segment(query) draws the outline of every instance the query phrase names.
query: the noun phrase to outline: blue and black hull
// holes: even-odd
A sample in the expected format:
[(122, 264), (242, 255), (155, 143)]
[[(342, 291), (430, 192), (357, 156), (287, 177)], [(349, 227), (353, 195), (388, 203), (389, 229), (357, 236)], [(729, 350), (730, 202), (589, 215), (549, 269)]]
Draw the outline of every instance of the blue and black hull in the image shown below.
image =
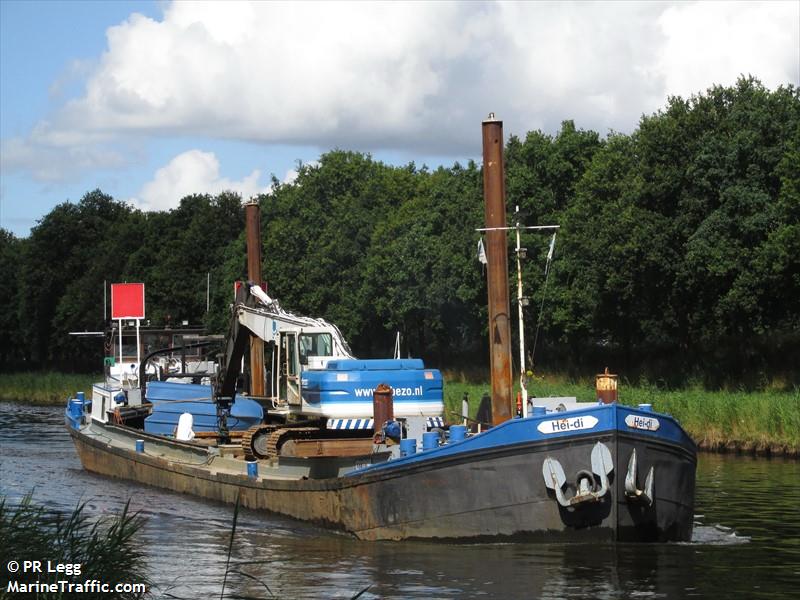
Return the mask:
[[(520, 539), (550, 541), (690, 541), (693, 521), (696, 450), (695, 445), (672, 418), (616, 405), (604, 405), (562, 414), (567, 420), (577, 415), (594, 416), (598, 421), (592, 429), (543, 435), (537, 427), (559, 418), (553, 413), (537, 418), (515, 419), (470, 439), (418, 455), (365, 469), (354, 476), (358, 483), (347, 493), (360, 498), (355, 504), (369, 503), (356, 528), (358, 537), (369, 539), (441, 538), (446, 539)], [(559, 461), (568, 479), (562, 493), (568, 498), (576, 493), (575, 474), (591, 471), (591, 453), (599, 442), (609, 449), (613, 464), (607, 492), (598, 498), (565, 507), (559, 503), (553, 490), (548, 488), (541, 468), (547, 456)], [(626, 495), (625, 482), (634, 448), (637, 454), (636, 483), (642, 485), (652, 466), (653, 470), (652, 499)], [(659, 431), (644, 431), (626, 426), (625, 417), (640, 414), (659, 421)]]
[[(643, 448), (639, 441), (615, 440), (613, 435), (531, 445), (527, 447), (444, 461), (438, 467), (432, 464), (363, 483), (347, 491), (347, 495), (360, 496), (360, 500), (351, 504), (360, 506), (354, 533), (361, 539), (388, 539), (427, 538), (480, 540), (579, 541), (620, 541), (643, 542), (690, 541), (692, 532), (695, 459), (687, 455), (677, 456), (673, 449), (647, 444), (650, 461), (657, 466), (656, 495), (651, 506), (627, 500), (622, 482), (598, 501), (571, 507), (561, 507), (543, 483), (540, 470), (535, 464), (544, 453), (559, 457), (565, 468), (584, 469), (593, 446), (598, 441), (617, 448), (618, 456), (625, 456), (634, 445)], [(626, 460), (621, 460), (617, 467), (623, 474)]]
[[(475, 436), (384, 463), (375, 455), (345, 459), (280, 457), (277, 462), (259, 464), (259, 477), (248, 478), (245, 461), (213, 457), (205, 449), (116, 426), (97, 423), (70, 429), (83, 464), (91, 471), (226, 502), (240, 501), (245, 507), (266, 510), (349, 532), (359, 538), (371, 540), (391, 539), (593, 541), (689, 541), (692, 532), (696, 454), (695, 444), (671, 417), (616, 405), (593, 405), (580, 410), (512, 420)], [(564, 482), (548, 483), (546, 459), (563, 468)], [(133, 441), (142, 437), (153, 453), (136, 453)], [(604, 456), (602, 475), (594, 474), (597, 456)], [(580, 478), (589, 489), (580, 490)]]

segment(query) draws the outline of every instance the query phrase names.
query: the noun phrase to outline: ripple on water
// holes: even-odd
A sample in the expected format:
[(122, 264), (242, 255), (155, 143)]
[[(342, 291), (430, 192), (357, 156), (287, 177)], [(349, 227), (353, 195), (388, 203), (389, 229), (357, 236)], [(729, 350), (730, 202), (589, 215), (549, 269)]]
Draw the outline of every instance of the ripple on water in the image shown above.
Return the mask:
[(750, 542), (751, 538), (747, 536), (740, 536), (731, 528), (720, 525), (713, 525), (709, 526), (703, 525), (695, 525), (693, 530), (692, 541), (687, 544), (716, 545), (732, 545), (745, 544)]
[[(232, 564), (268, 585), (274, 596), (285, 598), (349, 598), (367, 588), (361, 599), (450, 598), (693, 598), (794, 599), (800, 574), (800, 511), (796, 511), (796, 482), (800, 480), (800, 463), (705, 455), (699, 458), (695, 526), (692, 542), (684, 544), (609, 545), (567, 544), (491, 544), (451, 545), (424, 543), (367, 543), (285, 518), (247, 510), (240, 511)], [(81, 467), (63, 423), (63, 408), (0, 404), (0, 493), (16, 498), (35, 488), (34, 499), (58, 510), (69, 510), (84, 499), (89, 515), (117, 514), (127, 499), (146, 519), (140, 538), (146, 548), (153, 579), (161, 592), (183, 597), (219, 596), (230, 537), (232, 507), (87, 473)], [(228, 591), (239, 596), (268, 597), (261, 584), (236, 576), (228, 584)]]

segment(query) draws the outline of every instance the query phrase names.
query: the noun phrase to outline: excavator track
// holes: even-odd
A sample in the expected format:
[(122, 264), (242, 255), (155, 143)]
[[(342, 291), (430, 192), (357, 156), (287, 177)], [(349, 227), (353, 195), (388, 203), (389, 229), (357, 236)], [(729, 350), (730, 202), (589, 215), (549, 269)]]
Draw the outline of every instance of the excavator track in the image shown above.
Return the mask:
[(274, 458), (280, 455), (280, 447), (287, 441), (291, 439), (307, 439), (320, 432), (319, 427), (281, 427), (277, 425), (262, 424), (251, 427), (243, 433), (241, 443), (246, 460)]
[(241, 444), (245, 455), (246, 460), (262, 459), (269, 458), (269, 438), (271, 433), (276, 431), (278, 425), (268, 425), (263, 424), (252, 426), (243, 433), (241, 440)]
[(280, 455), (280, 448), (285, 442), (291, 439), (307, 439), (312, 437), (320, 432), (320, 427), (289, 427), (287, 428), (281, 428), (274, 431), (270, 434), (267, 444), (270, 457), (276, 457)]

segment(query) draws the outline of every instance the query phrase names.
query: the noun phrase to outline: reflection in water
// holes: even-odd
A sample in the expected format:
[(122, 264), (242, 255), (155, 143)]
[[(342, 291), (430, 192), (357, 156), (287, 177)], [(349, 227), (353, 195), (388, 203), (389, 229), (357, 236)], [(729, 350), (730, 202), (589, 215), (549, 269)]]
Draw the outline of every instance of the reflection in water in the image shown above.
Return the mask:
[[(369, 586), (361, 598), (771, 598), (795, 598), (800, 584), (800, 511), (796, 510), (800, 463), (796, 461), (757, 459), (702, 454), (698, 468), (695, 538), (691, 544), (616, 545), (512, 544), (451, 545), (414, 542), (363, 542), (288, 519), (246, 510), (241, 511), (233, 556), (240, 570), (259, 579), (279, 598), (349, 598)], [(117, 514), (127, 498), (147, 519), (141, 538), (147, 549), (153, 578), (161, 591), (184, 597), (219, 595), (230, 532), (232, 507), (89, 474), (82, 470), (65, 429), (61, 409), (0, 403), (0, 492), (16, 499), (33, 489), (36, 501), (64, 511), (84, 499), (91, 515)], [(263, 585), (236, 575), (227, 583), (231, 593), (256, 597), (271, 597)]]

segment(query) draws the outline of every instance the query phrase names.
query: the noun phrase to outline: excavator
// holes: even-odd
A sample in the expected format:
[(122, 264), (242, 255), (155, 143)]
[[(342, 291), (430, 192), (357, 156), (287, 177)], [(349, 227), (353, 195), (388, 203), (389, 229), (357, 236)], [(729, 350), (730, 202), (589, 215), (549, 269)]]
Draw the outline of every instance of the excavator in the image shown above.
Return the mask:
[[(245, 456), (252, 459), (263, 459), (281, 456), (352, 456), (372, 453), (374, 441), (388, 423), (377, 423), (373, 414), (373, 395), (380, 384), (390, 387), (393, 398), (392, 426), (399, 426), (421, 437), (420, 431), (442, 426), (443, 400), (442, 375), (437, 369), (426, 368), (421, 359), (356, 359), (337, 326), (323, 319), (297, 315), (282, 308), (278, 300), (271, 297), (258, 285), (248, 282), (238, 287), (224, 350), (218, 358), (219, 372), (213, 384), (212, 398), (217, 408), (220, 441), (229, 441), (230, 431), (227, 424), (231, 408), (238, 394), (259, 403), (263, 410), (263, 421), (242, 432), (241, 443)], [(263, 340), (264, 369), (257, 373), (245, 359), (254, 338)], [(249, 393), (256, 378), (263, 379), (264, 396)]]

